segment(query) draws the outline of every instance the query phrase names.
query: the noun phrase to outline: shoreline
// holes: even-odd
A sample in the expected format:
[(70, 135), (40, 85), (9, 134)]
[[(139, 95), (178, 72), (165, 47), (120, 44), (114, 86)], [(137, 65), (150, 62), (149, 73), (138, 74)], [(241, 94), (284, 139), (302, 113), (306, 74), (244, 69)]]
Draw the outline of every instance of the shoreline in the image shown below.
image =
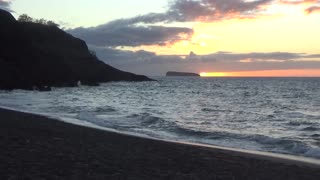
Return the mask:
[(68, 123), (39, 115), (7, 109), (0, 108), (0, 141), (1, 147), (0, 161), (5, 163), (0, 163), (0, 179), (19, 179), (24, 178), (43, 179), (318, 179), (320, 175), (320, 161), (306, 158), (243, 150), (207, 145), (163, 140), (135, 136), (118, 132), (112, 132)]
[(64, 123), (70, 124), (87, 128), (91, 128), (96, 130), (109, 132), (132, 137), (136, 137), (146, 139), (165, 142), (171, 143), (180, 144), (210, 148), (229, 151), (237, 153), (243, 153), (250, 156), (258, 156), (261, 158), (272, 159), (280, 161), (283, 159), (285, 162), (288, 160), (293, 162), (298, 161), (298, 163), (305, 163), (306, 166), (320, 166), (320, 159), (302, 156), (287, 154), (276, 153), (264, 151), (251, 150), (245, 149), (228, 147), (216, 145), (193, 142), (175, 140), (165, 139), (158, 138), (146, 135), (134, 133), (132, 132), (122, 131), (105, 127), (103, 127), (87, 122), (83, 123), (82, 121), (72, 118), (65, 118), (57, 117), (46, 114), (37, 113), (13, 108), (10, 107), (0, 106), (0, 110), (4, 110), (13, 111), (19, 113), (23, 113), (37, 116), (41, 116), (45, 118), (63, 122)]

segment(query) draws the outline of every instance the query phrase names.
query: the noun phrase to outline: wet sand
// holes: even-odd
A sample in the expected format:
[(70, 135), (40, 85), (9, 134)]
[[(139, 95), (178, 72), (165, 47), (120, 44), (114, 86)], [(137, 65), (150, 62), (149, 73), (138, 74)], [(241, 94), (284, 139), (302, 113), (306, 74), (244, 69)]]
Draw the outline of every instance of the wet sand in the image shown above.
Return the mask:
[(169, 179), (186, 180), (190, 179), (219, 180), (314, 180), (320, 180), (320, 167), (319, 163), (313, 163), (268, 156), (217, 148), (149, 139), (100, 130), (66, 123), (56, 120), (37, 115), (18, 112), (10, 110), (0, 109), (0, 180), (28, 179), (32, 180), (55, 179), (79, 180), (84, 179), (124, 179), (137, 180)]

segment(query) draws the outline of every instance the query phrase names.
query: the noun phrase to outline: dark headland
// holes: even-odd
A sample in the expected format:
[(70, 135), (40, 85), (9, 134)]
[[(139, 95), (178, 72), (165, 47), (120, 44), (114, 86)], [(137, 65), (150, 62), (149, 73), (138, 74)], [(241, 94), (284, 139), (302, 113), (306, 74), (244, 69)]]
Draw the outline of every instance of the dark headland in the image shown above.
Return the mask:
[(146, 81), (151, 79), (143, 76), (121, 71), (106, 64), (98, 59), (88, 48), (86, 44), (83, 40), (74, 37), (55, 26), (45, 25), (37, 23), (27, 22), (19, 22), (8, 12), (0, 9), (0, 89), (29, 89), (47, 87), (55, 87), (76, 86), (79, 81), (85, 85), (96, 85), (103, 82), (118, 81)]
[(253, 154), (211, 147), (200, 146), (148, 139), (115, 133), (70, 124), (40, 116), (8, 110), (0, 109), (0, 180), (40, 179), (57, 180), (89, 180), (93, 179), (102, 180), (134, 179), (139, 180), (161, 179), (184, 180), (319, 180), (320, 174), (320, 163), (311, 163)]
[(201, 76), (199, 74), (187, 72), (178, 72), (170, 71), (166, 73), (166, 76), (186, 76), (197, 77)]

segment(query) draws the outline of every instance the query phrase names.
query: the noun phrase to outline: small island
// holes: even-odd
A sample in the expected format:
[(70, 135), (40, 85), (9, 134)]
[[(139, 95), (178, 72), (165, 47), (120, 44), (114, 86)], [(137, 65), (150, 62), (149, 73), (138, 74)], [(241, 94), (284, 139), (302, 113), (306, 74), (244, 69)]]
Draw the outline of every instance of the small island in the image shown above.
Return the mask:
[(178, 72), (170, 71), (166, 73), (166, 76), (180, 76), (195, 77), (200, 77), (200, 75), (196, 73), (184, 72)]

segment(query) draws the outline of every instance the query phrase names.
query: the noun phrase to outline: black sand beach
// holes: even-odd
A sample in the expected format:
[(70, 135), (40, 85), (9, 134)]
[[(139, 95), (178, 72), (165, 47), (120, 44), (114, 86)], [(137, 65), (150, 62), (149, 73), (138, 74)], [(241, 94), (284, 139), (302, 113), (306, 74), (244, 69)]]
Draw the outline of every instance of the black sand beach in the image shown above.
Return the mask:
[(240, 179), (247, 180), (318, 180), (320, 176), (320, 166), (315, 164), (250, 154), (214, 148), (167, 142), (135, 137), (69, 124), (41, 116), (0, 109), (0, 180), (28, 179), (32, 180), (49, 179), (119, 179), (179, 179), (183, 180), (192, 179), (219, 180), (236, 180)]

